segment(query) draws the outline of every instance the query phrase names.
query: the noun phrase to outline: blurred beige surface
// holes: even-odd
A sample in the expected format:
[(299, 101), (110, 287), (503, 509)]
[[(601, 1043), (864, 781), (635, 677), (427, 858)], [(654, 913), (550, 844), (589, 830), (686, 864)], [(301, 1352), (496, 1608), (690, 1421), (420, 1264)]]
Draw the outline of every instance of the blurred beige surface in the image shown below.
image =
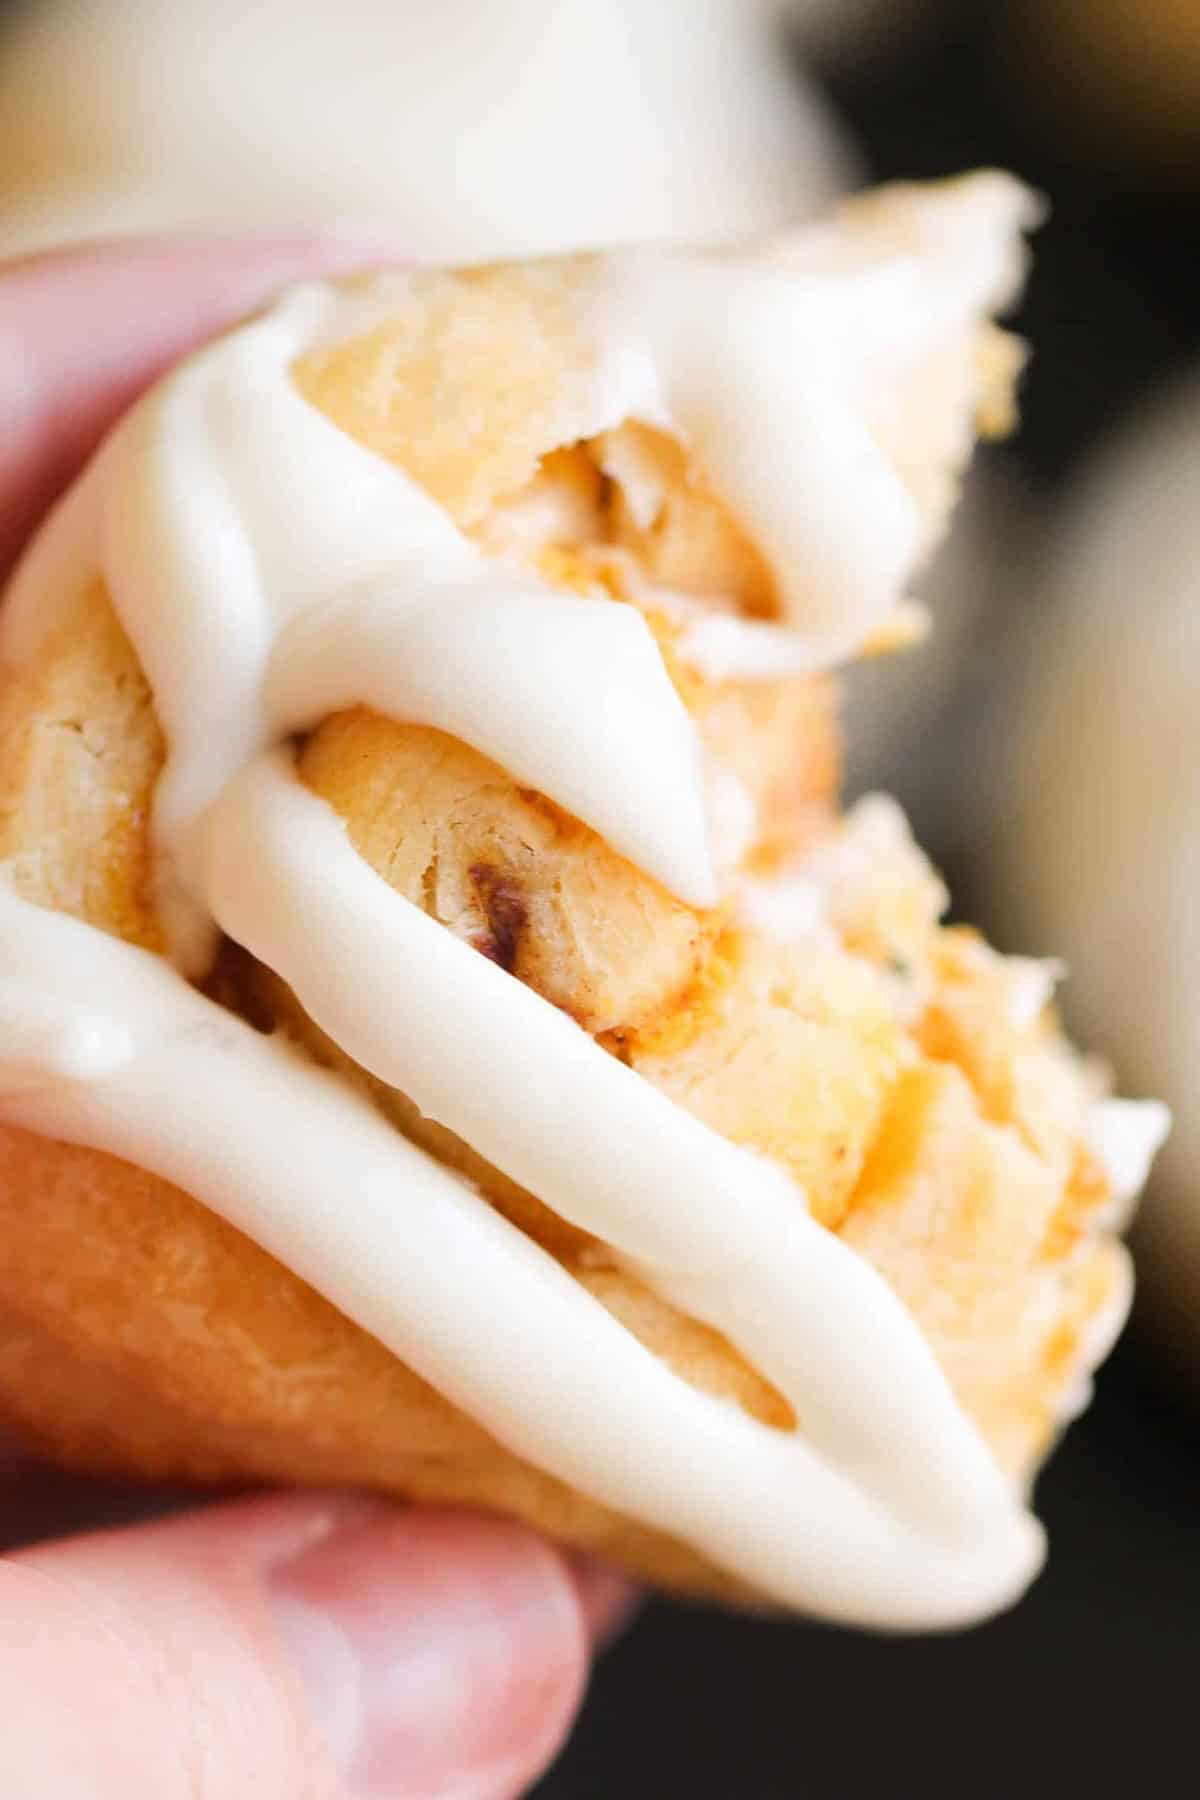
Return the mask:
[(177, 225), (387, 220), (393, 244), (406, 238), (417, 254), (439, 260), (474, 259), (652, 237), (701, 238), (752, 232), (810, 212), (856, 177), (854, 161), (825, 101), (782, 51), (777, 5), (764, 0), (329, 0), (42, 0), (0, 40), (0, 248), (26, 248), (69, 236)]
[(1125, 1090), (1160, 1093), (1175, 1109), (1174, 1131), (1160, 1159), (1137, 1234), (1149, 1308), (1200, 1356), (1200, 823), (1200, 376), (1161, 397), (1087, 467), (1048, 545), (1025, 643), (1019, 701), (1005, 711), (998, 811), (1005, 821), (994, 876), (1012, 911), (1012, 933), (1038, 952), (1063, 953), (1071, 970), (1065, 997), (1079, 1029), (1110, 1045)]

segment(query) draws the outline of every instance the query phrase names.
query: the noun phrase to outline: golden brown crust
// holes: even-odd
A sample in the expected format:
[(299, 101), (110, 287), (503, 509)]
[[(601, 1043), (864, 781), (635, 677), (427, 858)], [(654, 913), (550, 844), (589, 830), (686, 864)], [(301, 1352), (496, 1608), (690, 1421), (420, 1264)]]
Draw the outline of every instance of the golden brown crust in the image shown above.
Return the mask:
[(153, 788), (163, 762), (163, 745), (149, 690), (133, 652), (97, 582), (72, 611), (29, 669), (6, 673), (0, 688), (0, 857), (21, 896), (94, 923), (146, 948), (160, 948), (162, 936), (151, 905), (148, 818)]
[[(613, 1556), (651, 1578), (665, 1567), (676, 1583), (698, 1588), (733, 1587), (688, 1552), (604, 1510), (512, 1456), (292, 1274), (198, 1203), (157, 1178), (106, 1157), (0, 1127), (0, 1226), (11, 1249), (0, 1268), (0, 1414), (56, 1458), (83, 1469), (206, 1482), (257, 1480), (358, 1485), (511, 1512), (579, 1545)], [(779, 1417), (760, 1381), (725, 1355), (712, 1333), (681, 1320), (645, 1291), (601, 1269), (578, 1268), (575, 1274), (648, 1342), (714, 1390), (767, 1417)]]
[(367, 447), (402, 466), (467, 530), (477, 525), (496, 502), (514, 495), (534, 479), (543, 456), (594, 433), (593, 360), (579, 327), (574, 293), (587, 264), (568, 260), (456, 272), (418, 271), (405, 278), (395, 311), (378, 328), (340, 344), (306, 353), (295, 363), (295, 381), (306, 398)]

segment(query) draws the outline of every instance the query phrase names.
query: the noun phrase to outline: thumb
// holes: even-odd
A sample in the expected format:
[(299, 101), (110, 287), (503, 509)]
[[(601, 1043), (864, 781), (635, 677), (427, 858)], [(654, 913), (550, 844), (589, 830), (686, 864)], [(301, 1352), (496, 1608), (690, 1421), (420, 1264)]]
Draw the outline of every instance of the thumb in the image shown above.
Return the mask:
[(587, 1664), (586, 1600), (562, 1557), (521, 1526), (478, 1516), (396, 1509), (353, 1499), (296, 1496), (243, 1501), (152, 1525), (70, 1539), (0, 1558), (0, 1693), (4, 1694), (0, 1793), (11, 1800), (224, 1800), (241, 1793), (262, 1800), (342, 1800), (342, 1796), (404, 1796), (404, 1800), (511, 1800), (536, 1779), (568, 1730), (582, 1689)]

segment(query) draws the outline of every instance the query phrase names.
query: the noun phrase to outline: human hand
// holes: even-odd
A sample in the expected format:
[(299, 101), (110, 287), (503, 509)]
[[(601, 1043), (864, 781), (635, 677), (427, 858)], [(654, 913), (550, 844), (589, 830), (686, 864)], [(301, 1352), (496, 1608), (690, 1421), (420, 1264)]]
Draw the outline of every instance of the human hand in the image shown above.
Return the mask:
[[(413, 1510), (342, 1495), (262, 1496), (78, 1536), (55, 1537), (113, 1509), (114, 1491), (39, 1473), (0, 1451), (0, 1795), (17, 1800), (342, 1800), (343, 1796), (403, 1796), (405, 1800), (510, 1800), (534, 1781), (561, 1742), (578, 1705), (592, 1648), (618, 1623), (628, 1599), (617, 1577), (567, 1558), (515, 1523), (469, 1515)], [(34, 525), (125, 405), (167, 363), (291, 279), (378, 262), (380, 245), (306, 238), (273, 241), (111, 245), (0, 265), (0, 581)]]

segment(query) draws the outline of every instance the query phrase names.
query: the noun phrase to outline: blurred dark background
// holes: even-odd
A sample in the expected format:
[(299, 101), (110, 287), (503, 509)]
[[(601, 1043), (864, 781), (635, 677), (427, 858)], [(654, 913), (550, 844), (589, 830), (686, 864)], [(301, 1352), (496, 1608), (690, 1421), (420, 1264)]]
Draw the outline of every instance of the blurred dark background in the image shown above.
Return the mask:
[[(802, 1624), (765, 1624), (655, 1602), (627, 1640), (604, 1659), (575, 1739), (537, 1793), (537, 1800), (885, 1800), (1049, 1800), (1053, 1796), (1160, 1795), (1192, 1787), (1195, 1678), (1200, 1670), (1200, 1425), (1185, 1373), (1174, 1377), (1143, 1320), (1100, 1374), (1094, 1408), (1073, 1427), (1039, 1484), (1038, 1505), (1052, 1540), (1047, 1573), (1011, 1616), (952, 1638), (883, 1640)], [(934, 176), (985, 163), (1012, 167), (1050, 197), (1053, 213), (1037, 237), (1034, 273), (1015, 324), (1034, 345), (1017, 438), (991, 455), (1013, 461), (1050, 507), (1086, 451), (1200, 350), (1200, 171), (1131, 177), (1119, 142), (1098, 156), (1061, 144), (1044, 118), (1028, 116), (1022, 86), (999, 53), (1008, 7), (946, 4), (915, 47), (827, 72), (827, 82), (877, 177)], [(1005, 937), (963, 844), (929, 842), (949, 871), (957, 908)], [(920, 834), (925, 797), (919, 787), (903, 795)]]
[[(967, 1800), (1167, 1793), (1191, 1785), (1193, 1689), (1200, 1660), (1200, 1375), (1174, 1377), (1142, 1320), (1101, 1375), (1093, 1410), (1074, 1427), (1039, 1485), (1039, 1504), (1053, 1543), (1048, 1572), (1011, 1616), (955, 1638), (883, 1640), (796, 1623), (770, 1623), (656, 1602), (602, 1663), (574, 1739), (537, 1791), (537, 1800)], [(1010, 166), (1049, 195), (1053, 213), (1038, 238), (1035, 270), (1016, 324), (1034, 345), (1018, 438), (992, 454), (1051, 513), (1080, 458), (1200, 349), (1200, 171), (1169, 161), (1132, 170), (1119, 137), (1083, 148), (1055, 126), (1053, 108), (1032, 109), (1020, 59), (1037, 55), (1037, 29), (1014, 51), (1008, 27), (1018, 11), (1036, 20), (1036, 2), (928, 0), (918, 29), (892, 35), (886, 22), (821, 72), (874, 177), (935, 176), (984, 163)], [(969, 841), (948, 827), (917, 771), (895, 782), (921, 834), (949, 872), (958, 905), (1010, 946), (981, 879), (980, 821)]]

